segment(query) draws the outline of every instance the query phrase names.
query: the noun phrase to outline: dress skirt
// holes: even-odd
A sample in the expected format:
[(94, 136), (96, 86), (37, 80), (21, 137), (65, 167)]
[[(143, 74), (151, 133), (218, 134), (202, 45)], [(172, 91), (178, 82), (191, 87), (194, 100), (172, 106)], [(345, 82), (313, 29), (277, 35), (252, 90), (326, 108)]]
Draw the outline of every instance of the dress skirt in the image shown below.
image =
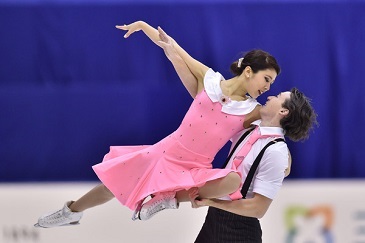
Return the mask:
[(177, 140), (175, 132), (159, 142), (150, 146), (146, 145), (142, 146), (114, 146), (110, 147), (110, 152), (106, 154), (102, 162), (93, 166), (93, 169), (102, 182), (114, 195), (122, 204), (128, 207), (132, 210), (135, 210), (140, 201), (144, 200), (148, 196), (160, 192), (187, 190), (193, 187), (201, 187), (208, 181), (224, 177), (229, 173), (233, 171), (232, 169), (212, 169), (212, 162), (213, 159), (197, 153), (186, 148)]

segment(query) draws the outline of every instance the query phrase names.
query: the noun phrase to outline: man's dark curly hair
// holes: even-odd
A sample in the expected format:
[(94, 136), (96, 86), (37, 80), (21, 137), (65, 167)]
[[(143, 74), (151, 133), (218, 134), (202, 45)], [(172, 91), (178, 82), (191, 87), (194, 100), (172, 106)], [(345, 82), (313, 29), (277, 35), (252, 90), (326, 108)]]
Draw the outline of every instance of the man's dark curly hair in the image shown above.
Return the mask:
[(285, 135), (290, 139), (294, 141), (305, 140), (308, 136), (314, 125), (317, 125), (317, 115), (314, 110), (309, 99), (301, 92), (296, 88), (292, 88), (290, 91), (290, 99), (286, 99), (282, 106), (284, 108), (289, 109), (289, 114), (281, 119), (280, 123), (282, 127), (285, 131)]

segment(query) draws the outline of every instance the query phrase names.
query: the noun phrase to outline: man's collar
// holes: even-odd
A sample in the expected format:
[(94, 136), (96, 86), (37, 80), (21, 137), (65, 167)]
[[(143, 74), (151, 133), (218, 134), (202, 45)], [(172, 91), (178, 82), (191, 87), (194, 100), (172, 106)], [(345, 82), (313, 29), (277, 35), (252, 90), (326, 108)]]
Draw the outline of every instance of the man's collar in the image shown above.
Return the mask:
[(261, 135), (277, 135), (284, 136), (284, 130), (280, 127), (276, 127), (260, 126), (261, 122), (261, 120), (257, 120), (257, 121), (252, 122), (252, 124), (258, 126), (260, 130)]

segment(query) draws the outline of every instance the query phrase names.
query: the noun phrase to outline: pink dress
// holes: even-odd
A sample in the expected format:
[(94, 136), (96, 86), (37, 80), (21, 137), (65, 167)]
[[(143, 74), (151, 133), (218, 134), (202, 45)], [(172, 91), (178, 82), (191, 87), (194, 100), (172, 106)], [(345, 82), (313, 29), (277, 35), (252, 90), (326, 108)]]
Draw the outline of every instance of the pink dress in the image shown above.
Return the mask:
[(212, 169), (213, 158), (232, 136), (243, 129), (244, 115), (253, 110), (258, 104), (255, 99), (250, 98), (244, 101), (236, 101), (224, 100), (220, 86), (220, 81), (224, 79), (221, 74), (209, 69), (204, 78), (204, 90), (196, 96), (178, 129), (154, 145), (136, 146), (110, 146), (110, 152), (106, 154), (102, 162), (93, 166), (94, 171), (102, 182), (115, 196), (123, 205), (135, 210), (139, 202), (149, 195), (159, 192), (185, 190), (195, 187), (199, 187), (212, 180), (224, 177), (233, 169)]

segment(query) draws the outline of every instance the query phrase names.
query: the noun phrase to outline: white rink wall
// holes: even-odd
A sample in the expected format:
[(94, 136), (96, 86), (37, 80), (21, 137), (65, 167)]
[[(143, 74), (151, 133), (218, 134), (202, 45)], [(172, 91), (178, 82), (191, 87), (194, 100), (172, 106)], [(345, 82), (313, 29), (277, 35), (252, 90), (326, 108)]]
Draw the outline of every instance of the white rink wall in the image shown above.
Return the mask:
[[(273, 202), (269, 210), (262, 221), (262, 226), (264, 233), (264, 243), (330, 243), (334, 242), (339, 243), (365, 243), (365, 180), (299, 180), (297, 181), (284, 181), (284, 184), (277, 197)], [(290, 231), (286, 223), (287, 219), (291, 219), (295, 229), (294, 235), (290, 240), (286, 241)], [(328, 232), (324, 232), (326, 221), (329, 221), (329, 228)], [(287, 213), (291, 208), (292, 214)]]
[(77, 243), (125, 243), (134, 242), (138, 243), (143, 242), (180, 243), (193, 242), (199, 231), (200, 227), (203, 223), (206, 212), (205, 208), (195, 210), (191, 209), (189, 204), (182, 204), (180, 210), (172, 210), (164, 212), (148, 221), (131, 221), (132, 212), (127, 208), (122, 206), (114, 199), (106, 204), (91, 209), (85, 212), (80, 224), (76, 226), (68, 226), (48, 229), (34, 228), (33, 225), (42, 214), (61, 208), (66, 200), (76, 199), (89, 190), (97, 184), (91, 183), (50, 183), (48, 184), (0, 184), (0, 192), (1, 198), (0, 202), (1, 214), (0, 220), (1, 230), (0, 243), (7, 243)]
[[(186, 243), (193, 242), (204, 221), (207, 208), (191, 209), (188, 203), (181, 204), (180, 210), (171, 210), (163, 212), (148, 221), (131, 221), (132, 212), (114, 200), (104, 205), (86, 211), (80, 225), (46, 229), (33, 228), (33, 225), (41, 214), (61, 208), (66, 200), (76, 199), (96, 185), (95, 183), (30, 183), (24, 184), (18, 183), (16, 184), (0, 184), (0, 207), (1, 211), (0, 224), (1, 229), (0, 242), (5, 243), (87, 243), (130, 243), (158, 242), (165, 243)], [(313, 181), (309, 180), (299, 181), (287, 180), (265, 216), (261, 221), (263, 232), (263, 243), (302, 243), (306, 242), (317, 243), (365, 243), (365, 181)], [(317, 208), (325, 208), (326, 214), (321, 214), (320, 209), (311, 215), (307, 214)], [(326, 226), (326, 222), (330, 222), (330, 227)], [(289, 228), (294, 229), (291, 235)], [(323, 234), (324, 228), (329, 229)], [(290, 214), (287, 209), (291, 209)]]

